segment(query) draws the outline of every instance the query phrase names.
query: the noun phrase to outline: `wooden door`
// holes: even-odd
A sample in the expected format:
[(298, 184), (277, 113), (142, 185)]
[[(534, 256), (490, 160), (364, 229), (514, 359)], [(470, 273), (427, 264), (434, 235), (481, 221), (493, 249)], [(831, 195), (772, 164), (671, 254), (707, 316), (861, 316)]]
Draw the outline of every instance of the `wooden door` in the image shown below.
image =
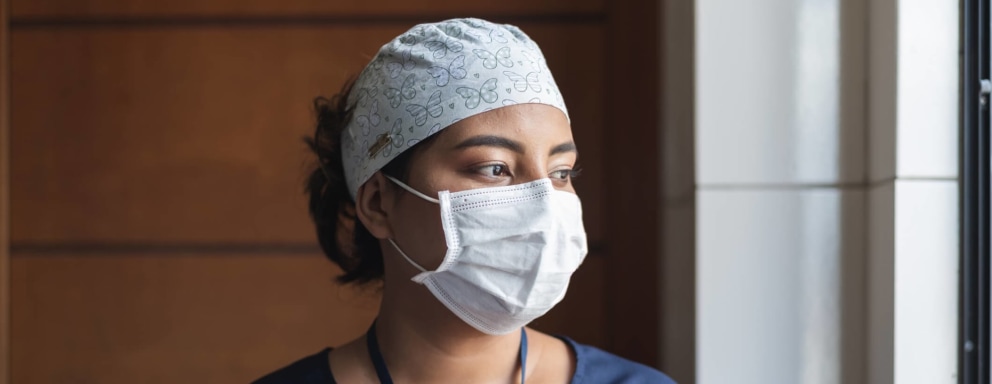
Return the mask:
[[(1, 211), (10, 221), (10, 263), (11, 375), (15, 383), (86, 382), (245, 382), (303, 356), (356, 337), (365, 330), (378, 308), (376, 292), (335, 285), (336, 269), (319, 254), (301, 190), (308, 159), (300, 138), (312, 129), (311, 98), (334, 93), (348, 76), (356, 74), (383, 43), (416, 23), (466, 14), (519, 25), (541, 44), (570, 107), (584, 175), (576, 184), (584, 204), (592, 254), (577, 274), (566, 300), (534, 326), (655, 365), (657, 350), (657, 171), (656, 151), (657, 59), (651, 50), (629, 51), (634, 44), (656, 44), (654, 8), (608, 5), (602, 0), (512, 0), (490, 3), (445, 0), (429, 2), (284, 0), (280, 1), (12, 0), (10, 28), (10, 209)], [(607, 187), (636, 182), (636, 188)]]

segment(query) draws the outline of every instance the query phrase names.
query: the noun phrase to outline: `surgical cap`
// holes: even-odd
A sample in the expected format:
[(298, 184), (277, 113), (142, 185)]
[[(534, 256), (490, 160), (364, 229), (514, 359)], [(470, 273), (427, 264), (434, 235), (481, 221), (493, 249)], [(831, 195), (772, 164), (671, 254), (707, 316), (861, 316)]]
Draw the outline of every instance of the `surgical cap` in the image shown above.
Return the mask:
[(391, 160), (420, 141), (463, 119), (501, 107), (522, 103), (538, 103), (556, 107), (568, 117), (566, 106), (538, 45), (517, 27), (469, 18), (417, 25), (383, 46), (357, 78), (347, 100), (353, 107), (352, 117), (342, 134), (341, 141), (344, 170), (349, 191), (354, 198), (360, 186)]

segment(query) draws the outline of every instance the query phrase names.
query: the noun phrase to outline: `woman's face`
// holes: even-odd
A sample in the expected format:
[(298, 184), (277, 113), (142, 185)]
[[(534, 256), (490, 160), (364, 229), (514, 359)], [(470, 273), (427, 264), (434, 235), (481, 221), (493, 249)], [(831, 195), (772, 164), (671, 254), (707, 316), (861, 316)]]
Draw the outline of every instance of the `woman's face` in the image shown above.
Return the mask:
[[(577, 154), (569, 123), (564, 114), (556, 108), (541, 104), (517, 104), (469, 117), (441, 131), (427, 146), (411, 156), (407, 185), (429, 196), (437, 198), (437, 191), (456, 191), (521, 184), (549, 177), (557, 189), (574, 193), (571, 177), (577, 160)], [(390, 235), (407, 255), (429, 270), (435, 269), (443, 259), (446, 249), (438, 205), (406, 192), (396, 185), (380, 181), (383, 209), (386, 213)], [(387, 270), (396, 263), (395, 250), (387, 244), (383, 247)], [(410, 266), (407, 275), (420, 272)], [(407, 264), (401, 258), (399, 264)]]

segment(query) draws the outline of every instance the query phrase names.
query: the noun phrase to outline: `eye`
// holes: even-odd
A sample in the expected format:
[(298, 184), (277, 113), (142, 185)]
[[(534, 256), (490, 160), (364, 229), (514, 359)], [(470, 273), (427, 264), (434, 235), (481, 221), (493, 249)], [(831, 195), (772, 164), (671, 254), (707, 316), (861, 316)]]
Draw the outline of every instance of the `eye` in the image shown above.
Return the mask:
[(503, 164), (491, 164), (483, 166), (476, 169), (476, 172), (488, 177), (499, 177), (508, 176), (509, 174), (507, 166)]
[(558, 170), (553, 172), (549, 175), (551, 179), (562, 180), (567, 180), (570, 176), (570, 170), (566, 169), (562, 170)]
[(549, 177), (554, 180), (559, 181), (567, 181), (572, 179), (578, 177), (582, 170), (579, 169), (560, 169), (562, 170), (557, 170), (550, 173)]

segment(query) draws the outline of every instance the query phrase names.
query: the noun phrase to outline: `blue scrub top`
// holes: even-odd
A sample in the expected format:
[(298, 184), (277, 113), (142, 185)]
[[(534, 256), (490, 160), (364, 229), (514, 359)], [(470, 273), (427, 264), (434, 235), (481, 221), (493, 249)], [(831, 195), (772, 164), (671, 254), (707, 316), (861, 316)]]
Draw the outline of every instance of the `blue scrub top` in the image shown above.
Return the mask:
[[(572, 349), (576, 357), (576, 368), (570, 384), (628, 384), (639, 383), (662, 384), (674, 384), (675, 382), (666, 375), (655, 369), (620, 357), (591, 346), (580, 344), (566, 337), (557, 336), (562, 340)], [(331, 349), (327, 348), (317, 354), (307, 357), (268, 375), (254, 382), (256, 384), (321, 384), (336, 383), (330, 369), (328, 355)]]

